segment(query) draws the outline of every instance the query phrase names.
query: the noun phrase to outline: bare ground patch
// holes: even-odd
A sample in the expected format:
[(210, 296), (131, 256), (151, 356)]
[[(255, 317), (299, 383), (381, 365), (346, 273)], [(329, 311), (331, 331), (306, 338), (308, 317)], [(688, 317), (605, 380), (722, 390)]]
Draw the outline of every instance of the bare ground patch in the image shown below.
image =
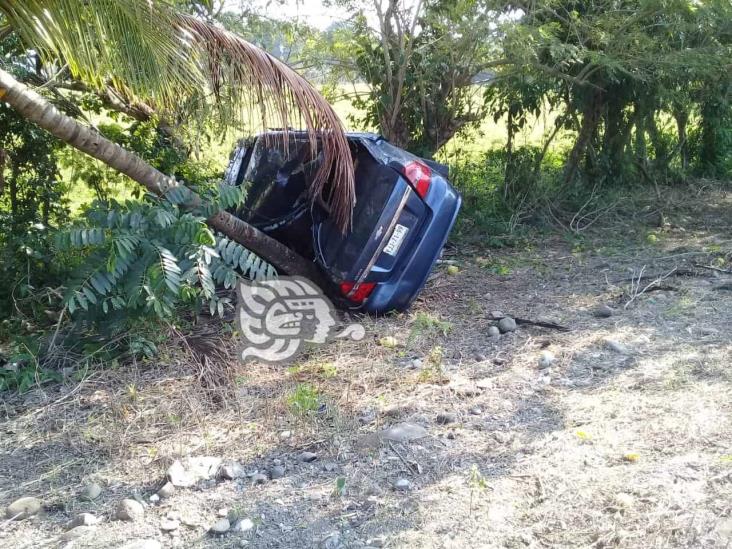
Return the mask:
[[(499, 251), (463, 246), (451, 256), (461, 267), (455, 277), (440, 268), (410, 313), (366, 320), (367, 338), (359, 343), (335, 343), (312, 351), (293, 367), (238, 366), (232, 377), (232, 393), (222, 406), (202, 384), (184, 349), (172, 348), (154, 363), (92, 372), (81, 382), (34, 390), (22, 396), (6, 397), (0, 406), (0, 506), (26, 494), (44, 499), (44, 514), (24, 521), (0, 522), (0, 547), (117, 547), (132, 539), (155, 539), (165, 547), (643, 547), (729, 547), (732, 541), (732, 296), (732, 276), (700, 265), (732, 269), (732, 196), (708, 189), (702, 197), (668, 202), (663, 227), (648, 225), (654, 214), (606, 219), (578, 238), (552, 232), (520, 249)], [(267, 471), (275, 462), (285, 466), (285, 477), (255, 486), (249, 479), (215, 482), (176, 491), (173, 496), (147, 508), (143, 520), (132, 523), (111, 520), (118, 500), (138, 494), (145, 502), (161, 486), (169, 463), (184, 455), (210, 455), (236, 460), (250, 473)], [(487, 337), (493, 311), (568, 326), (568, 333), (525, 325), (497, 340)], [(429, 436), (408, 443), (384, 442), (375, 434), (404, 420), (424, 426)], [(206, 532), (224, 510), (252, 520), (252, 529), (215, 538)], [(105, 519), (75, 541), (60, 541), (68, 519), (85, 510)], [(105, 490), (95, 502), (82, 502), (77, 493), (89, 480), (101, 483)], [(172, 535), (160, 531), (161, 521), (172, 511), (187, 519)], [(302, 386), (317, 396), (313, 412), (298, 413)], [(556, 357), (549, 369), (537, 366), (542, 350)], [(593, 313), (603, 303), (615, 309), (611, 317), (599, 318)], [(398, 339), (394, 349), (376, 342), (387, 334)], [(303, 450), (318, 454), (311, 464), (297, 459)], [(675, 269), (671, 275), (632, 299), (640, 289)], [(408, 491), (393, 488), (398, 479), (409, 480)]]

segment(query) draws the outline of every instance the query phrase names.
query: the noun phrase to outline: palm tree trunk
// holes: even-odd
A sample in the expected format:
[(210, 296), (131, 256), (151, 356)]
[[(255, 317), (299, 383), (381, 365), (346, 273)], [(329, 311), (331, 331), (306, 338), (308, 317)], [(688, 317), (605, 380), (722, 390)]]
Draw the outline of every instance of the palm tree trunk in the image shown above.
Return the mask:
[[(19, 82), (8, 73), (0, 69), (0, 99), (12, 107), (27, 120), (36, 124), (64, 142), (97, 159), (142, 185), (155, 195), (163, 197), (172, 188), (182, 186), (179, 182), (154, 168), (139, 157), (104, 137), (92, 129), (61, 113), (42, 97)], [(209, 225), (231, 239), (246, 247), (269, 262), (280, 271), (293, 275), (303, 276), (322, 284), (321, 274), (314, 264), (252, 226), (222, 210), (207, 219)], [(191, 208), (201, 205), (201, 197), (191, 192), (192, 198), (185, 206)]]

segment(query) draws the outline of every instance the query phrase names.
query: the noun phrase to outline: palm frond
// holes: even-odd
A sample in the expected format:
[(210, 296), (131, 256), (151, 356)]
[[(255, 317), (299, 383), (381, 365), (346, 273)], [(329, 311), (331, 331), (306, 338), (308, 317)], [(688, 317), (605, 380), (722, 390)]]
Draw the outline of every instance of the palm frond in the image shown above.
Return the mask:
[(74, 77), (100, 89), (110, 85), (131, 98), (147, 101), (161, 111), (174, 110), (181, 105), (207, 104), (212, 98), (226, 124), (238, 128), (256, 119), (260, 128), (281, 127), (287, 140), (287, 127), (300, 126), (306, 128), (312, 151), (323, 150), (323, 160), (310, 187), (312, 200), (322, 199), (329, 207), (334, 221), (344, 230), (349, 226), (355, 198), (353, 163), (340, 119), (328, 103), (307, 80), (284, 63), (238, 36), (211, 24), (174, 11), (166, 1), (154, 0), (0, 0), (0, 11), (29, 47), (36, 49), (46, 63), (65, 62)]

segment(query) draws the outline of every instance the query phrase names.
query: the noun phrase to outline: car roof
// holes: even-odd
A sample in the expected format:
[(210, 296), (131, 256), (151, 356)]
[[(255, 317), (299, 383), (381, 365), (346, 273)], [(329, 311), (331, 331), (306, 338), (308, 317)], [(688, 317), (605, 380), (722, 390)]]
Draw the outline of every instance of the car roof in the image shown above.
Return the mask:
[[(381, 135), (371, 132), (345, 132), (346, 137), (350, 139), (363, 139), (375, 142), (385, 139)], [(258, 133), (257, 137), (264, 135), (282, 134), (285, 131), (281, 129), (272, 129), (265, 132)], [(296, 130), (292, 129), (287, 131), (288, 134), (307, 136), (307, 132), (304, 130)]]

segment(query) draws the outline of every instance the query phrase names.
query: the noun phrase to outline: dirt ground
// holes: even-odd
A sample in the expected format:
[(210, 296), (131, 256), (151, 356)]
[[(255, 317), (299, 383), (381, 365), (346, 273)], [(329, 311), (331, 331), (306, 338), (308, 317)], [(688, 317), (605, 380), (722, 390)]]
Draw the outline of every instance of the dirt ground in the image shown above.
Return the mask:
[[(732, 547), (732, 275), (720, 271), (732, 270), (732, 192), (707, 187), (699, 196), (680, 190), (665, 208), (661, 227), (657, 211), (638, 201), (607, 216), (579, 235), (549, 230), (512, 248), (497, 251), (472, 240), (450, 247), (448, 256), (461, 270), (452, 276), (443, 262), (410, 312), (380, 319), (364, 318), (367, 336), (362, 342), (335, 342), (309, 352), (295, 366), (239, 365), (233, 377), (233, 397), (218, 401), (195, 374), (184, 351), (174, 344), (155, 362), (86, 372), (82, 380), (38, 388), (20, 396), (3, 396), (0, 405), (0, 509), (23, 495), (41, 498), (44, 511), (24, 521), (0, 519), (0, 547), (156, 547), (245, 547), (280, 548), (339, 547), (444, 548), (489, 547)], [(112, 520), (119, 500), (136, 496), (146, 502), (163, 485), (169, 464), (182, 456), (212, 456), (239, 462), (249, 474), (267, 472), (275, 463), (285, 467), (282, 479), (207, 480), (147, 506), (143, 518), (134, 522)], [(568, 332), (524, 324), (497, 339), (488, 336), (496, 311), (522, 319), (552, 322), (569, 328)], [(426, 436), (407, 442), (386, 440), (378, 434), (405, 421), (425, 428)], [(248, 520), (246, 528), (214, 537), (208, 529), (224, 515)], [(94, 513), (103, 522), (65, 535), (67, 522), (80, 512)], [(79, 491), (91, 481), (104, 487), (95, 501), (83, 501)], [(160, 529), (167, 516), (182, 522), (171, 534)], [(601, 305), (610, 305), (612, 316), (597, 316)], [(397, 346), (378, 344), (386, 335), (396, 338)], [(300, 460), (304, 450), (317, 456), (311, 463)]]

